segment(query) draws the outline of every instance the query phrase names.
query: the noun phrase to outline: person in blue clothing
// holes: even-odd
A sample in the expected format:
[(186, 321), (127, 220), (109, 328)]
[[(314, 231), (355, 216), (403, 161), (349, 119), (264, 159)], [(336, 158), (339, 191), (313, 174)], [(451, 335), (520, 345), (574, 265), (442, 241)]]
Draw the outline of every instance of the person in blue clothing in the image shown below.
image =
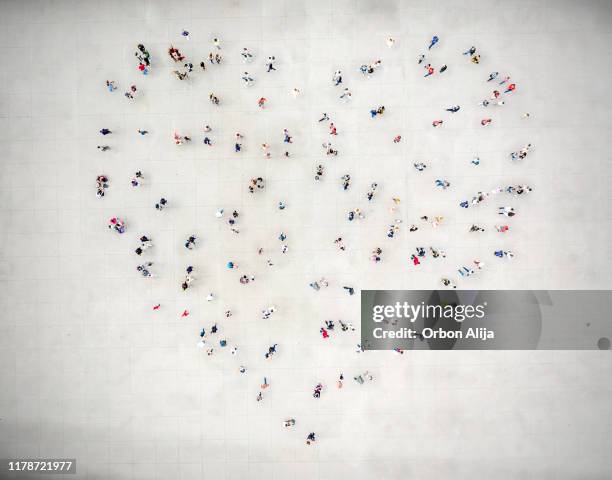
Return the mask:
[(438, 43), (439, 39), (439, 37), (434, 35), (431, 40), (430, 44), (428, 48), (428, 50), (432, 48), (434, 45)]

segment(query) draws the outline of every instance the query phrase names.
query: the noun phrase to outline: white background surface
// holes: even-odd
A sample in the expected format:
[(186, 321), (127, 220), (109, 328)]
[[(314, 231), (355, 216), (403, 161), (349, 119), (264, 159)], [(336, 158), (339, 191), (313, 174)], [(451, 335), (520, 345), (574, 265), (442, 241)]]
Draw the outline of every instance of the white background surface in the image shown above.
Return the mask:
[[(323, 342), (318, 330), (328, 318), (358, 323), (359, 296), (350, 297), (340, 288), (439, 288), (439, 279), (477, 258), (487, 263), (485, 270), (459, 284), (461, 288), (610, 288), (608, 94), (612, 10), (608, 2), (525, 2), (269, 1), (199, 2), (186, 1), (1, 1), (0, 45), (5, 47), (0, 75), (0, 312), (0, 457), (77, 457), (79, 479), (176, 479), (497, 478), (609, 478), (612, 417), (609, 352), (481, 352), (355, 353), (359, 333), (335, 332)], [(196, 65), (209, 54), (215, 35), (222, 39), (224, 61), (179, 83), (165, 51), (172, 42)], [(467, 211), (457, 205), (478, 192), (512, 184), (530, 184), (535, 191), (526, 198), (499, 197)], [(483, 109), (476, 104), (490, 95), (489, 71), (511, 75), (518, 87), (503, 107)], [(216, 322), (230, 346), (210, 357), (195, 347), (200, 329)], [(436, 67), (448, 63), (447, 72), (425, 79), (416, 59), (434, 34), (442, 38), (429, 57)], [(154, 261), (152, 281), (136, 275), (138, 236), (150, 235), (155, 245), (142, 259)], [(326, 158), (319, 144), (329, 139), (326, 127), (316, 121), (325, 110), (338, 126), (338, 158)], [(501, 205), (514, 205), (518, 212), (504, 238), (492, 231)], [(138, 73), (133, 50), (142, 41), (153, 55), (153, 70), (147, 78)], [(416, 246), (445, 248), (447, 259), (426, 258), (417, 269), (408, 261)], [(340, 104), (330, 75), (340, 67), (354, 100)], [(240, 210), (238, 236), (213, 215), (219, 207)], [(245, 45), (257, 56), (247, 68), (256, 85), (245, 90), (239, 53)], [(444, 215), (445, 223), (435, 230), (425, 225), (411, 235), (406, 228), (423, 215)], [(105, 227), (115, 214), (127, 220), (128, 232), (120, 238)], [(103, 200), (95, 197), (95, 177), (106, 173), (112, 183)], [(179, 288), (186, 265), (195, 265), (196, 281), (187, 293)], [(512, 164), (507, 155), (530, 142), (535, 148), (524, 161)], [(295, 139), (289, 160), (282, 157), (282, 128), (288, 128)], [(267, 189), (250, 196), (246, 187), (251, 176), (265, 176)], [(379, 58), (384, 67), (366, 80), (356, 69)], [(348, 224), (345, 213), (359, 206), (366, 212), (366, 220)], [(473, 66), (461, 53), (475, 44), (483, 59)], [(143, 170), (147, 183), (136, 190), (128, 184), (135, 170)], [(492, 256), (497, 248), (511, 249), (518, 256), (511, 263)], [(180, 149), (171, 142), (174, 130), (195, 138)], [(359, 386), (351, 376), (369, 369), (376, 381)], [(214, 148), (201, 145), (203, 124), (211, 124)], [(391, 240), (385, 232), (395, 218), (403, 218), (402, 230)], [(307, 284), (325, 275), (331, 287), (315, 293)], [(190, 233), (199, 236), (198, 248), (188, 253), (182, 245)], [(364, 195), (373, 180), (380, 185), (374, 202), (368, 205)], [(245, 134), (243, 153), (233, 154), (234, 132)], [(121, 95), (134, 82), (142, 94), (132, 102)], [(254, 400), (265, 375), (271, 384), (261, 403)], [(274, 303), (279, 309), (269, 320), (260, 320), (260, 310)], [(278, 354), (268, 363), (262, 356), (271, 343), (279, 343)], [(265, 74), (264, 59), (275, 54), (278, 71)], [(368, 258), (375, 247), (383, 248), (383, 262), (374, 265)], [(312, 181), (318, 163), (327, 165), (324, 182)], [(340, 177), (348, 172), (353, 180), (351, 190), (342, 192)], [(386, 105), (384, 117), (369, 119), (369, 108)], [(392, 195), (403, 199), (397, 214), (388, 213)], [(241, 274), (255, 274), (256, 282), (243, 287), (237, 280)], [(103, 85), (108, 78), (118, 82), (120, 90), (110, 95)], [(481, 235), (466, 232), (473, 221), (488, 228)], [(271, 143), (272, 159), (264, 161), (259, 144)], [(309, 431), (317, 432), (318, 444), (308, 447), (303, 441)], [(162, 195), (170, 202), (161, 214), (152, 207)], [(436, 177), (452, 182), (446, 192), (433, 187)], [(348, 251), (339, 253), (332, 240), (342, 235)], [(288, 254), (281, 255), (280, 231), (287, 233)], [(281, 426), (288, 416), (298, 419), (293, 431)], [(342, 391), (333, 385), (341, 371), (347, 379)], [(320, 399), (311, 396), (317, 382), (326, 386)], [(210, 91), (222, 98), (219, 108), (207, 101)], [(411, 166), (421, 160), (430, 166), (421, 174)], [(256, 108), (260, 95), (269, 98), (265, 111)], [(463, 108), (453, 116), (443, 110), (457, 103)], [(398, 40), (391, 50), (383, 42), (390, 34)], [(224, 268), (229, 259), (240, 265), (236, 272)], [(95, 148), (108, 143), (113, 149), (103, 155)], [(97, 132), (105, 126), (115, 133), (104, 138)], [(446, 119), (442, 128), (430, 127), (436, 118)], [(303, 90), (299, 99), (289, 95), (294, 86)], [(494, 118), (491, 126), (479, 126), (484, 116)], [(282, 212), (275, 208), (280, 199), (289, 206)], [(182, 29), (191, 31), (190, 41), (179, 36)], [(468, 162), (480, 155), (479, 168)]]

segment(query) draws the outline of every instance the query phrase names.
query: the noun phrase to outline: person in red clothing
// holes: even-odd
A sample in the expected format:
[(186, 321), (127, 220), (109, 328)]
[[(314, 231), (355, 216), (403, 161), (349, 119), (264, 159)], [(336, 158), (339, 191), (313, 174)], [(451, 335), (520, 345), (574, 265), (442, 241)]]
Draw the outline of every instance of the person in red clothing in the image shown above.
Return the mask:
[(324, 339), (329, 338), (329, 335), (326, 329), (325, 328), (321, 328), (320, 331), (322, 335), (322, 336)]
[(516, 85), (515, 83), (511, 83), (504, 92), (504, 93), (508, 93), (514, 91), (516, 89)]
[(258, 101), (258, 106), (261, 108), (265, 108), (265, 106), (264, 105), (267, 100), (265, 97), (261, 97)]
[(414, 265), (416, 266), (420, 264), (420, 262), (417, 256), (413, 254), (412, 253), (411, 258), (412, 260)]

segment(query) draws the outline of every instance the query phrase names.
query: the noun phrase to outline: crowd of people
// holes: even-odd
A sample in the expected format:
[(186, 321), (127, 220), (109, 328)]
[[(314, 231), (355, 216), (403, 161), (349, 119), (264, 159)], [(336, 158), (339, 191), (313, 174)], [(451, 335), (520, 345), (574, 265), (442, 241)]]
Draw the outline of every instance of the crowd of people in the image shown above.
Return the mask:
[[(189, 82), (192, 75), (203, 74), (210, 68), (224, 68), (221, 41), (217, 36), (211, 40), (211, 51), (200, 57), (191, 59), (177, 47), (170, 45), (166, 55), (153, 56), (143, 44), (136, 45), (137, 70), (148, 78), (144, 82), (152, 81), (151, 69), (169, 66), (169, 72), (182, 82)], [(459, 216), (463, 209), (474, 208), (486, 200), (504, 199), (504, 204), (498, 206), (498, 215), (504, 217), (504, 224), (495, 224), (495, 232), (507, 235), (511, 230), (510, 220), (518, 214), (514, 204), (518, 198), (532, 191), (531, 187), (524, 185), (510, 185), (479, 192), (469, 200), (463, 200), (455, 207)], [(498, 82), (499, 72), (495, 71), (482, 76), (483, 89), (493, 82), (495, 89), (477, 105), (483, 108), (504, 106), (517, 89), (516, 83), (510, 83), (510, 76), (504, 74)], [(197, 346), (211, 356), (222, 349), (238, 356), (238, 345), (231, 342), (222, 334), (223, 323), (216, 320), (210, 328), (199, 329)], [(443, 74), (450, 67), (435, 54), (441, 39), (435, 34), (417, 57), (415, 67), (424, 69), (423, 82), (429, 82), (432, 76)], [(383, 238), (394, 239), (403, 228), (408, 236), (421, 228), (437, 228), (444, 224), (444, 215), (422, 215), (417, 222), (405, 227), (402, 218), (392, 218)], [(470, 259), (452, 268), (443, 261), (440, 265), (457, 272), (440, 277), (440, 285), (445, 288), (454, 288), (482, 269), (486, 264), (479, 259)], [(424, 246), (404, 250), (406, 268), (418, 267), (426, 258), (441, 260), (447, 259), (447, 252), (438, 245)], [(261, 78), (241, 68), (239, 75), (245, 87), (256, 88), (282, 67), (274, 55), (261, 55), (263, 70)], [(342, 126), (331, 118), (329, 112), (324, 112), (312, 123), (327, 124), (329, 139), (322, 143), (322, 155), (329, 160), (341, 155), (330, 140), (342, 134)], [(331, 89), (338, 87), (339, 110), (354, 97), (347, 84), (350, 77), (339, 67), (331, 75)], [(329, 339), (337, 330), (350, 334), (356, 330), (349, 321), (327, 319), (318, 328), (323, 339)], [(341, 288), (352, 297), (358, 289), (320, 277), (303, 286), (316, 292), (329, 288)], [(461, 105), (450, 105), (445, 110), (447, 118), (425, 119), (435, 128), (443, 130), (461, 109)], [(235, 272), (241, 286), (255, 282), (255, 276), (240, 270), (237, 263), (231, 260), (223, 260), (227, 269)], [(384, 64), (378, 59), (355, 67), (356, 71), (368, 79), (375, 76)], [(244, 189), (250, 194), (265, 194), (266, 181), (261, 175), (250, 179)], [(286, 127), (279, 135), (282, 140), (284, 158), (291, 157), (290, 147), (299, 141)], [(467, 57), (474, 66), (481, 64), (481, 53), (472, 45), (468, 50), (455, 49), (458, 58)], [(178, 147), (192, 142), (191, 136), (176, 132), (154, 132), (165, 136)], [(261, 54), (244, 46), (235, 56), (245, 64), (253, 64)], [(179, 288), (187, 292), (195, 281), (193, 265), (187, 265)], [(128, 228), (126, 221), (117, 216), (109, 219), (108, 228), (118, 234), (124, 234)], [(141, 258), (154, 245), (148, 235), (138, 235), (139, 246), (134, 251)], [(154, 278), (152, 261), (138, 262), (135, 269), (138, 274), (148, 279)], [(243, 149), (244, 134), (237, 132), (224, 132), (233, 139), (233, 152), (238, 155)], [(510, 153), (510, 162), (524, 161), (533, 146), (529, 143), (518, 150)], [(107, 174), (101, 174), (97, 176), (97, 196), (103, 198), (110, 185)], [(368, 221), (362, 208), (355, 207), (346, 213), (347, 222)], [(274, 343), (262, 349), (262, 357), (269, 361), (282, 350), (282, 343)], [(374, 122), (387, 111), (384, 105), (375, 104), (363, 121)], [(351, 172), (347, 172), (340, 177), (338, 194), (353, 188)], [(235, 208), (225, 221), (233, 233), (239, 235), (238, 223), (239, 213)], [(378, 178), (364, 195), (367, 202), (379, 202)], [(213, 148), (212, 127), (206, 123), (202, 130), (202, 145)], [(374, 245), (369, 258), (375, 265), (384, 261), (383, 248)], [(355, 374), (353, 378), (358, 386), (374, 380), (374, 375), (367, 371)], [(265, 401), (265, 393), (272, 385), (266, 375), (259, 391), (254, 397), (257, 402)], [(503, 247), (490, 252), (495, 258), (514, 259), (515, 253)], [(445, 178), (437, 178), (432, 189), (449, 190), (456, 184)], [(275, 304), (261, 310), (260, 321), (268, 321), (279, 309)], [(315, 387), (313, 397), (318, 399), (333, 382), (321, 380)], [(198, 248), (197, 236), (188, 233), (183, 245), (189, 251)], [(289, 250), (286, 233), (281, 232), (278, 236), (280, 253), (285, 255)], [(324, 162), (315, 167), (314, 183), (323, 181), (326, 167)], [(401, 198), (390, 197), (388, 211), (396, 217)], [(265, 141), (260, 144), (264, 162), (272, 158), (271, 146)], [(124, 94), (128, 100), (135, 100), (140, 91), (133, 83)], [(139, 187), (145, 178), (139, 169), (130, 180), (133, 187)], [(151, 207), (160, 212), (171, 204), (164, 196)], [(333, 241), (340, 253), (348, 250), (342, 236), (338, 235)], [(104, 86), (112, 95), (119, 88), (116, 80), (106, 80)], [(212, 91), (208, 97), (212, 104), (222, 109), (224, 102)], [(419, 176), (429, 167), (425, 162), (411, 162)], [(314, 444), (318, 436), (308, 428), (305, 440), (308, 445)], [(476, 234), (486, 232), (487, 228), (473, 223), (468, 232)], [(482, 127), (492, 128), (493, 120), (488, 116), (478, 119)], [(389, 137), (396, 145), (402, 141), (402, 132), (393, 132)], [(261, 96), (256, 104), (262, 110), (267, 108), (268, 98)], [(286, 428), (296, 427), (296, 418), (282, 420)], [(341, 372), (336, 383), (337, 389), (343, 389), (344, 376)], [(103, 138), (114, 133), (105, 126), (99, 131)], [(387, 48), (393, 48), (397, 41), (390, 36), (385, 42)], [(287, 207), (284, 201), (275, 200), (276, 207), (282, 211)], [(475, 167), (480, 166), (480, 158), (476, 155), (469, 163)], [(224, 208), (219, 208), (215, 215), (219, 220), (225, 216)], [(249, 369), (241, 363), (237, 373), (245, 375)], [(98, 150), (105, 152), (111, 149), (111, 145), (97, 145)], [(213, 301), (216, 295), (212, 291), (206, 295), (206, 301)], [(138, 129), (137, 133), (142, 136), (150, 134), (147, 130)], [(189, 38), (191, 34), (185, 30), (179, 33), (184, 38)], [(300, 94), (300, 88), (294, 88), (290, 93), (296, 96)], [(273, 258), (267, 258), (267, 265), (274, 266)], [(225, 313), (226, 319), (233, 315), (229, 308)], [(162, 304), (156, 304), (152, 310), (159, 311)], [(184, 310), (180, 317), (187, 317), (190, 311)], [(361, 352), (363, 348), (358, 343), (356, 352)], [(258, 249), (258, 255), (265, 253), (262, 247)], [(194, 63), (200, 66), (200, 70), (194, 69)], [(530, 118), (526, 112), (521, 118)], [(316, 144), (312, 150), (320, 150)]]

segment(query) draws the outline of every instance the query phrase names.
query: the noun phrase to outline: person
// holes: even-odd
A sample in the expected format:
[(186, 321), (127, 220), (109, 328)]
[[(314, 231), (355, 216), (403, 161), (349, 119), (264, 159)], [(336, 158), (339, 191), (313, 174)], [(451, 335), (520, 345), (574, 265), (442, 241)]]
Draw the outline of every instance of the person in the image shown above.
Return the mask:
[(455, 113), (460, 110), (460, 106), (458, 105), (454, 106), (453, 106), (446, 109), (446, 111), (453, 113)]
[(110, 229), (114, 229), (117, 233), (122, 234), (125, 232), (125, 224), (123, 220), (118, 217), (112, 217), (109, 221), (108, 228)]
[(270, 359), (269, 358), (276, 353), (276, 348), (278, 344), (274, 344), (268, 348), (268, 352), (264, 355), (266, 359)]
[(321, 180), (324, 174), (324, 166), (322, 165), (318, 165), (316, 169), (315, 181), (317, 181)]
[(458, 269), (458, 274), (462, 277), (467, 277), (471, 276), (474, 272), (474, 270), (469, 268), (465, 266), (462, 266), (462, 268)]
[(186, 241), (185, 244), (185, 248), (189, 249), (187, 250), (192, 250), (195, 246), (196, 240), (196, 236), (194, 235), (190, 235)]
[(112, 133), (109, 129), (105, 128), (102, 128), (100, 131), (101, 134), (105, 136), (106, 135)]
[(350, 185), (350, 175), (346, 174), (342, 176), (341, 179), (343, 182), (343, 190), (347, 191)]
[(150, 273), (149, 268), (154, 264), (151, 262), (145, 262), (147, 263), (137, 266), (137, 270), (141, 273), (143, 277), (147, 277), (151, 278), (152, 274)]
[(516, 160), (517, 158), (522, 160), (522, 159), (526, 158), (527, 155), (530, 149), (532, 148), (532, 144), (529, 143), (524, 147), (517, 152), (512, 152), (511, 154), (511, 158), (512, 160)]
[(308, 434), (306, 442), (307, 445), (310, 445), (316, 441), (316, 437), (315, 432), (312, 432)]
[(140, 237), (141, 247), (143, 251), (145, 251), (149, 248), (153, 246), (151, 239), (148, 236), (144, 235)]
[(131, 185), (134, 187), (140, 186), (139, 185), (141, 180), (144, 178), (141, 171), (137, 171), (131, 181)]
[(160, 198), (159, 202), (155, 204), (155, 208), (160, 211), (162, 211), (165, 206), (167, 205), (167, 201), (164, 197)]
[(109, 188), (108, 181), (108, 177), (105, 175), (99, 175), (96, 180), (97, 188), (97, 193), (96, 193), (98, 197), (103, 197), (105, 194), (105, 189)]
[(336, 70), (338, 71), (335, 71), (332, 77), (332, 81), (334, 84), (334, 86), (338, 86), (341, 82), (342, 84), (342, 74), (341, 70)]
[(248, 189), (250, 193), (254, 193), (256, 189), (262, 189), (266, 186), (262, 177), (258, 177), (256, 178), (251, 179)]
[(374, 109), (370, 110), (371, 118), (373, 118), (377, 116), (377, 115), (381, 115), (384, 114), (385, 110), (385, 106), (380, 106), (376, 109)]
[(116, 84), (115, 86), (115, 81), (112, 81), (106, 80), (106, 86), (109, 92), (111, 92), (111, 93), (117, 89)]
[(284, 420), (284, 426), (288, 428), (294, 426), (296, 422), (294, 418), (289, 418), (291, 419)]
[(148, 52), (143, 44), (138, 44), (137, 46), (137, 50), (135, 53), (135, 55), (141, 64), (143, 64), (147, 67), (150, 66), (150, 53)]
[(437, 44), (439, 40), (439, 37), (434, 35), (431, 40), (429, 45), (428, 50), (430, 50), (433, 46)]
[(266, 63), (267, 68), (267, 72), (269, 72), (273, 70), (277, 70), (274, 67), (275, 62), (276, 60), (274, 56), (270, 56), (269, 55), (268, 60)]
[(378, 185), (375, 181), (374, 183), (372, 183), (370, 187), (371, 189), (366, 195), (366, 197), (368, 201), (372, 201), (374, 197), (376, 189), (377, 189)]
[(248, 72), (244, 72), (242, 77), (241, 77), (244, 82), (245, 82), (245, 86), (249, 86), (253, 85), (254, 79), (250, 76)]
[(247, 47), (243, 47), (241, 54), (242, 57), (245, 62), (251, 62), (253, 58), (253, 56), (250, 52)]

